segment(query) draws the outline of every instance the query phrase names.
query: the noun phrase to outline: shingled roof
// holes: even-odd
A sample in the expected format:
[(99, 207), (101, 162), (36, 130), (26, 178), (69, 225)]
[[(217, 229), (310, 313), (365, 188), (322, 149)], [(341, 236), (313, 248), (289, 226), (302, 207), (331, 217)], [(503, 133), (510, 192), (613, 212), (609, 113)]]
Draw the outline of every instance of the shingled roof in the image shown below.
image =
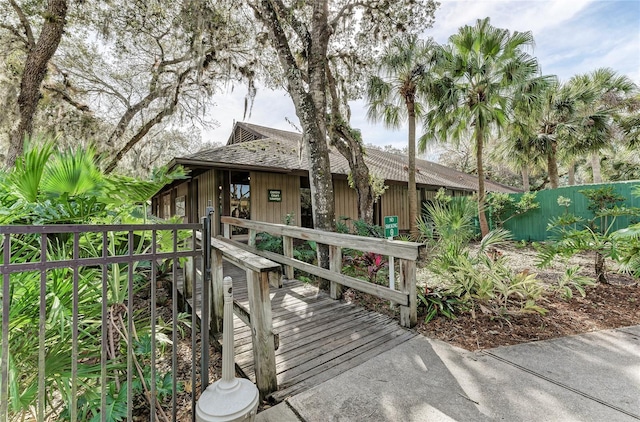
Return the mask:
[[(301, 134), (247, 123), (236, 123), (233, 131), (226, 146), (205, 150), (189, 156), (176, 159), (176, 163), (187, 164), (194, 163), (216, 167), (229, 167), (281, 172), (308, 171), (309, 168)], [(477, 190), (477, 177), (429, 161), (417, 159), (416, 164), (416, 184), (457, 190), (472, 191)], [(373, 174), (388, 181), (408, 182), (407, 157), (370, 148), (366, 152), (365, 161)], [(331, 170), (333, 174), (347, 175), (350, 171), (347, 161), (332, 147), (330, 153)], [(519, 190), (487, 180), (486, 187), (487, 191), (508, 192), (515, 192)]]

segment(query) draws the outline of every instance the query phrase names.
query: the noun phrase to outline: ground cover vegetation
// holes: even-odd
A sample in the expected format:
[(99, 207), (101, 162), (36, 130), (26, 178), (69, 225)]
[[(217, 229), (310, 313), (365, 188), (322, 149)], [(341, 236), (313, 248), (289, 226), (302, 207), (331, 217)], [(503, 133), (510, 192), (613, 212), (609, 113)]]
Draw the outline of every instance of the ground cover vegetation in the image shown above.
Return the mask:
[[(118, 421), (127, 419), (127, 345), (132, 347), (134, 368), (132, 390), (137, 409), (149, 408), (148, 393), (151, 380), (151, 322), (148, 308), (135, 307), (134, 314), (129, 315), (126, 304), (136, 295), (148, 295), (151, 269), (150, 262), (140, 261), (130, 268), (125, 264), (108, 265), (108, 296), (103, 298), (100, 268), (94, 267), (80, 267), (78, 271), (78, 337), (77, 390), (72, 389), (72, 336), (74, 271), (68, 267), (47, 271), (44, 346), (46, 350), (44, 357), (46, 392), (46, 413), (37, 415), (40, 338), (39, 334), (40, 316), (39, 312), (41, 276), (39, 271), (21, 272), (11, 276), (9, 299), (9, 341), (8, 345), (9, 361), (9, 397), (2, 399), (8, 401), (10, 420), (41, 419), (68, 420), (72, 398), (77, 397), (78, 420), (100, 420), (101, 389), (100, 378), (103, 369), (107, 374), (107, 421)], [(152, 195), (167, 182), (183, 176), (180, 171), (170, 174), (158, 170), (148, 182), (117, 175), (105, 175), (97, 166), (95, 155), (91, 150), (61, 150), (45, 140), (40, 147), (28, 147), (11, 171), (0, 173), (0, 225), (93, 224), (121, 224), (150, 223), (145, 204)], [(151, 248), (151, 233), (136, 232), (132, 246), (126, 233), (109, 232), (108, 237), (108, 255), (125, 255), (131, 246), (135, 254), (141, 254)], [(39, 236), (25, 234), (12, 237), (10, 256), (13, 263), (38, 262), (41, 258), (41, 245)], [(51, 235), (48, 239), (46, 252), (48, 261), (73, 259), (73, 236)], [(85, 233), (79, 240), (79, 258), (100, 257), (102, 253), (102, 233)], [(168, 318), (156, 320), (159, 358), (170, 348), (171, 314)], [(158, 405), (171, 397), (172, 372), (166, 370), (156, 374)], [(102, 339), (102, 300), (108, 300), (108, 338)], [(173, 238), (158, 231), (157, 241), (160, 249), (171, 250)], [(106, 367), (101, 366), (102, 340), (107, 342), (108, 357)], [(127, 279), (130, 269), (134, 274), (133, 291), (129, 291)], [(158, 275), (168, 269), (159, 264)]]
[[(477, 204), (473, 197), (447, 197), (442, 190), (434, 202), (425, 204), (418, 226), (428, 247), (425, 256), (419, 263), (418, 277), (420, 322), (417, 328), (422, 333), (473, 350), (549, 338), (599, 329), (612, 328), (640, 323), (640, 290), (638, 286), (638, 223), (633, 223), (627, 228), (608, 233), (597, 231), (602, 217), (606, 216), (610, 228), (612, 215), (623, 213), (620, 208), (610, 214), (600, 208), (608, 209), (615, 198), (608, 189), (591, 189), (582, 193), (593, 200), (590, 206), (594, 213), (593, 221), (584, 221), (567, 232), (567, 236), (552, 237), (548, 242), (513, 242), (509, 232), (499, 227), (480, 238), (477, 226)], [(395, 316), (397, 312), (386, 302), (349, 289), (344, 297), (367, 308)], [(501, 207), (518, 214), (524, 208), (535, 209), (535, 198), (527, 197), (519, 206)], [(598, 272), (599, 253), (608, 260), (607, 278), (602, 279)], [(363, 261), (352, 275), (368, 279), (369, 261)], [(623, 215), (639, 215), (636, 210), (625, 209)], [(388, 273), (381, 274), (377, 281), (385, 284)], [(593, 241), (594, 236), (604, 237), (599, 241)], [(550, 228), (558, 223), (550, 221)]]

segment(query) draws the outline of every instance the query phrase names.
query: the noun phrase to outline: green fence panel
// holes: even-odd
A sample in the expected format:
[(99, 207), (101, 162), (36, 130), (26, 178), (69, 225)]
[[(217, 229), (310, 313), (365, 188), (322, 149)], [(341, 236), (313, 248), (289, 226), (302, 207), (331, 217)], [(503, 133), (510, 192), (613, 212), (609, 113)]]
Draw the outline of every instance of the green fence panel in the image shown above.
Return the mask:
[[(540, 205), (538, 209), (532, 210), (520, 216), (516, 216), (505, 222), (504, 227), (512, 232), (514, 240), (537, 241), (544, 241), (552, 234), (546, 230), (550, 219), (562, 215), (567, 207), (560, 206), (557, 201), (560, 196), (571, 199), (571, 203), (566, 212), (572, 213), (585, 219), (591, 219), (595, 216), (588, 210), (589, 200), (578, 191), (612, 186), (619, 195), (624, 196), (626, 200), (618, 204), (619, 206), (634, 207), (640, 208), (640, 199), (632, 194), (633, 187), (640, 185), (640, 179), (635, 181), (617, 182), (563, 187), (555, 189), (539, 191), (536, 198)], [(613, 228), (615, 230), (626, 228), (629, 224), (637, 222), (637, 218), (624, 216), (617, 218)], [(522, 194), (512, 194), (517, 202)]]

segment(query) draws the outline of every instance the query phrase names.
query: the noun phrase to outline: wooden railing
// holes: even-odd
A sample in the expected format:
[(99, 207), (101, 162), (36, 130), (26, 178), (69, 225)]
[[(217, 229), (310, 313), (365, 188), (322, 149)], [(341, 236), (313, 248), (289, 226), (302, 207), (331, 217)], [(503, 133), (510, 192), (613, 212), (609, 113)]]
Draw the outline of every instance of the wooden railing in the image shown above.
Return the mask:
[[(424, 245), (420, 243), (398, 241), (322, 231), (279, 224), (274, 224), (222, 216), (221, 220), (224, 225), (225, 237), (230, 238), (231, 226), (243, 227), (249, 229), (249, 240), (247, 245), (229, 240), (225, 240), (226, 243), (284, 265), (285, 276), (290, 280), (294, 277), (294, 268), (330, 281), (330, 296), (334, 299), (339, 299), (342, 294), (342, 287), (346, 286), (394, 302), (400, 306), (400, 324), (405, 327), (413, 327), (417, 322), (416, 262)], [(356, 278), (341, 273), (343, 248), (355, 249), (398, 258), (400, 273), (397, 290)], [(293, 238), (312, 241), (329, 246), (330, 258), (330, 269), (325, 269), (293, 258)], [(255, 245), (255, 237), (258, 232), (264, 232), (282, 237), (284, 254), (256, 250)]]
[[(270, 394), (277, 390), (275, 354), (278, 341), (272, 325), (272, 314), (269, 283), (278, 286), (281, 279), (281, 265), (276, 263), (231, 244), (219, 238), (211, 238), (211, 330), (215, 333), (222, 333), (224, 308), (223, 297), (223, 259), (246, 271), (249, 310), (234, 300), (234, 313), (246, 324), (251, 328), (251, 332), (256, 382), (260, 395), (264, 399)], [(196, 236), (197, 241), (202, 242), (202, 235), (199, 231)]]

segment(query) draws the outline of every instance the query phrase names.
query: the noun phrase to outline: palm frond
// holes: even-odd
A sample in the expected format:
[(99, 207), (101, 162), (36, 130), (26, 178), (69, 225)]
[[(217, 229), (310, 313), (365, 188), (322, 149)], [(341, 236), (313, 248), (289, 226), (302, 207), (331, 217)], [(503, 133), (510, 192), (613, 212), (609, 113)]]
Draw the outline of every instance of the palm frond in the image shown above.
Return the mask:
[(53, 152), (53, 141), (46, 141), (42, 147), (32, 148), (28, 147), (22, 157), (17, 160), (14, 168), (10, 175), (8, 180), (12, 187), (14, 193), (29, 203), (35, 203), (40, 193), (42, 176)]

